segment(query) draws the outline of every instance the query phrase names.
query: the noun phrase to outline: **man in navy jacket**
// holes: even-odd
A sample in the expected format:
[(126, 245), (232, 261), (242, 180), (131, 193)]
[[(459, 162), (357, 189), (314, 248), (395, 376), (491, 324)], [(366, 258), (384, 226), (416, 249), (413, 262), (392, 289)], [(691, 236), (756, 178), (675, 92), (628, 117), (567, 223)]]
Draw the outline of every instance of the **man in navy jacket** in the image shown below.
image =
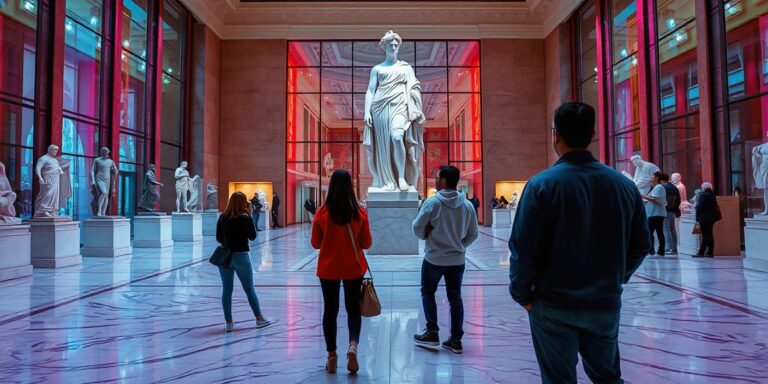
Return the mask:
[(621, 383), (618, 332), (622, 287), (640, 265), (651, 246), (645, 211), (639, 191), (632, 181), (596, 160), (587, 149), (594, 135), (595, 112), (593, 108), (583, 103), (566, 103), (557, 109), (554, 122), (554, 148), (561, 157), (552, 167), (534, 176), (526, 185), (519, 204), (510, 240), (510, 292), (513, 298), (528, 311), (533, 343), (544, 383), (576, 383), (576, 368), (579, 352), (582, 356), (585, 371), (593, 382)]

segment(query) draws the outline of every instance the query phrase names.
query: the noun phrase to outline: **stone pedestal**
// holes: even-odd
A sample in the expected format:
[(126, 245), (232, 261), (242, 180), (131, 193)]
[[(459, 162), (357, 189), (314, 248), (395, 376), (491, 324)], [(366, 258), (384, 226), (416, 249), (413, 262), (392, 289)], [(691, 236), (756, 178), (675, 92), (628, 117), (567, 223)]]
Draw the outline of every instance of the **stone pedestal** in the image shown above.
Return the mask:
[(130, 237), (131, 233), (131, 228), (130, 219), (122, 217), (104, 217), (85, 220), (83, 223), (83, 247), (81, 251), (83, 256), (109, 257), (115, 257), (127, 255), (132, 253), (131, 241)]
[(695, 255), (698, 251), (700, 246), (700, 235), (694, 235), (692, 232), (696, 222), (694, 213), (688, 213), (681, 216), (680, 221), (678, 235), (678, 253), (681, 254)]
[(492, 209), (492, 228), (506, 227), (510, 227), (513, 223), (515, 214), (516, 209)]
[(36, 268), (58, 268), (82, 264), (82, 258), (80, 252), (80, 229), (78, 221), (38, 221), (34, 220), (29, 222), (31, 226), (30, 230), (31, 236), (31, 259), (32, 265)]
[(372, 255), (419, 255), (419, 241), (412, 232), (412, 223), (418, 213), (419, 205), (419, 197), (414, 188), (406, 192), (397, 191), (393, 192), (383, 191), (377, 188), (368, 188), (367, 208), (372, 235), (374, 240), (373, 245), (368, 253)]
[(762, 215), (757, 215), (752, 219), (746, 219), (745, 234), (745, 253), (744, 266), (747, 268), (761, 271), (768, 272), (768, 216)]
[(196, 213), (172, 213), (172, 236), (174, 242), (196, 242), (202, 240), (203, 233), (202, 216)]
[[(721, 211), (723, 219), (715, 224), (713, 229), (715, 246), (714, 253), (714, 257), (741, 257), (741, 245), (740, 224), (738, 198), (731, 196), (718, 196), (717, 201)], [(701, 236), (692, 234), (693, 228), (696, 222), (694, 213), (688, 213), (681, 216), (678, 237), (679, 242), (678, 251), (683, 254), (694, 255), (698, 252), (701, 240)]]
[(0, 227), (0, 281), (8, 280), (32, 275), (33, 268), (31, 264), (31, 238), (29, 225), (4, 225)]
[(270, 228), (270, 218), (271, 212), (260, 212), (258, 223), (258, 228), (256, 229), (263, 230), (269, 230)]
[(152, 215), (138, 215), (134, 217), (134, 237), (133, 246), (137, 248), (161, 248), (173, 246), (172, 233), (172, 228), (171, 217), (164, 214), (154, 214)]
[(216, 236), (216, 227), (218, 220), (220, 216), (220, 212), (216, 211), (207, 211), (202, 214), (202, 232), (203, 236)]

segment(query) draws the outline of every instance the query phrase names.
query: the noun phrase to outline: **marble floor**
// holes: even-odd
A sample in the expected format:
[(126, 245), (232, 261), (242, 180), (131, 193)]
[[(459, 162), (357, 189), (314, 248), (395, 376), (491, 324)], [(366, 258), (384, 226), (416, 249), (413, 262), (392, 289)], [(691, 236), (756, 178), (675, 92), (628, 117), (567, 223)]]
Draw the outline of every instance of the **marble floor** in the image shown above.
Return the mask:
[[(298, 226), (261, 233), (252, 250), (256, 288), (265, 313), (280, 320), (277, 325), (257, 331), (242, 290), (236, 287), (234, 298), (236, 331), (225, 335), (220, 304), (220, 283), (217, 270), (206, 261), (215, 244), (211, 238), (196, 244), (178, 244), (166, 250), (134, 248), (134, 255), (116, 259), (86, 258), (81, 266), (52, 270), (35, 270), (33, 277), (0, 283), (0, 383), (237, 383), (538, 383), (538, 371), (530, 339), (526, 313), (510, 299), (507, 289), (507, 230), (483, 228), (479, 241), (470, 248), (464, 291), (466, 318), (463, 356), (412, 347), (411, 336), (424, 326), (420, 302), (418, 256), (369, 257), (384, 312), (379, 317), (364, 319), (360, 350), (361, 370), (355, 378), (342, 370), (330, 377), (323, 370), (325, 352), (321, 328), (321, 293), (314, 273), (316, 254), (309, 245), (309, 227)], [(685, 257), (648, 258), (625, 289), (620, 338), (624, 378), (630, 383), (768, 383), (768, 274), (744, 269), (740, 258), (702, 260)], [(447, 301), (441, 290), (439, 320), (445, 336), (449, 327)], [(346, 346), (346, 320), (341, 310), (339, 346)], [(580, 382), (589, 382), (581, 372)]]

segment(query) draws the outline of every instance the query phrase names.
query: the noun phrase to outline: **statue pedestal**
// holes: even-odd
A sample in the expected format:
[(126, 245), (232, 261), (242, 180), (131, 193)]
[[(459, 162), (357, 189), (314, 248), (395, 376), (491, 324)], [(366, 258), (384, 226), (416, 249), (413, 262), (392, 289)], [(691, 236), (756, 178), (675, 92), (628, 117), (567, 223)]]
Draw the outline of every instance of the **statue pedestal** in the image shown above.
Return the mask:
[(34, 220), (29, 222), (31, 226), (30, 230), (31, 236), (31, 259), (32, 265), (36, 268), (58, 268), (82, 264), (82, 258), (80, 252), (80, 231), (79, 222), (75, 221), (42, 221)]
[(171, 217), (164, 214), (149, 214), (141, 215), (134, 216), (134, 237), (133, 246), (136, 248), (161, 248), (173, 246), (172, 233), (172, 228)]
[(178, 213), (174, 212), (172, 215), (172, 237), (174, 242), (194, 242), (201, 241), (203, 236), (202, 223), (202, 216), (197, 213)]
[(765, 272), (768, 272), (768, 216), (764, 215), (755, 215), (754, 219), (746, 219), (745, 234), (745, 252), (744, 267)]
[(202, 236), (216, 236), (216, 228), (219, 217), (221, 213), (216, 210), (212, 211), (205, 211), (202, 215)]
[(132, 250), (130, 237), (131, 231), (130, 219), (122, 217), (106, 217), (102, 218), (88, 219), (83, 222), (83, 230), (84, 234), (83, 245), (81, 252), (83, 256), (110, 257), (115, 257), (132, 254)]
[(492, 228), (509, 227), (513, 225), (516, 209), (492, 209)]
[(31, 264), (31, 244), (30, 225), (6, 225), (0, 226), (0, 281), (15, 279), (32, 275), (33, 268)]
[[(737, 197), (729, 196), (717, 196), (717, 202), (724, 219), (715, 223), (713, 230), (715, 247), (714, 252), (714, 257), (741, 257), (741, 237), (740, 232), (741, 228), (739, 216), (739, 203)], [(681, 254), (695, 255), (698, 251), (701, 243), (701, 235), (696, 235), (692, 234), (693, 229), (696, 222), (694, 213), (686, 213), (681, 216), (678, 237), (679, 244), (678, 251)]]
[(367, 208), (372, 235), (374, 240), (373, 245), (368, 252), (371, 255), (419, 255), (419, 241), (412, 232), (412, 223), (418, 213), (419, 205), (418, 192), (413, 188), (406, 192), (396, 191), (383, 191), (378, 188), (369, 188)]

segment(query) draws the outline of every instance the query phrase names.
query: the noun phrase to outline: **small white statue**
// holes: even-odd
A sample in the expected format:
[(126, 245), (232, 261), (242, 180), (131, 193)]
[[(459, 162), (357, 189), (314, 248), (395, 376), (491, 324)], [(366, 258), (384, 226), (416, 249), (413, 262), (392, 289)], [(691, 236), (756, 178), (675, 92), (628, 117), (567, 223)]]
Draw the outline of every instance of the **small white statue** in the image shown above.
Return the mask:
[(141, 212), (155, 212), (157, 203), (160, 199), (160, 187), (164, 187), (163, 183), (157, 181), (155, 174), (155, 165), (150, 163), (144, 179), (143, 193), (138, 204), (138, 210)]
[(331, 176), (334, 171), (334, 160), (331, 153), (329, 152), (324, 156), (323, 163), (323, 167), (325, 171), (325, 175), (329, 177)]
[(100, 148), (100, 157), (94, 160), (91, 170), (91, 187), (95, 193), (96, 201), (95, 203), (97, 210), (92, 214), (97, 217), (102, 217), (106, 215), (111, 200), (111, 196), (115, 195), (118, 170), (113, 160), (109, 157), (110, 151), (107, 147)]
[(182, 207), (184, 212), (189, 213), (188, 204), (188, 195), (190, 188), (190, 175), (187, 169), (188, 165), (187, 161), (182, 161), (179, 167), (175, 171), (175, 175), (176, 183), (175, 187), (176, 191), (176, 212), (182, 212)]
[(760, 214), (764, 215), (768, 215), (768, 143), (763, 143), (753, 148), (752, 153), (752, 165), (754, 182), (757, 189), (763, 189), (763, 195), (765, 210)]
[(50, 145), (46, 154), (38, 159), (35, 169), (35, 173), (38, 179), (40, 188), (39, 192), (35, 200), (35, 205), (34, 218), (68, 218), (60, 216), (60, 207), (72, 193), (69, 172), (69, 161), (57, 158), (59, 147), (55, 145)]
[(261, 190), (257, 191), (257, 192), (259, 199), (260, 202), (262, 206), (261, 212), (268, 212), (269, 210), (269, 204), (267, 201), (265, 192)]
[(397, 59), (402, 40), (399, 35), (390, 30), (380, 40), (379, 45), (386, 53), (386, 59), (372, 68), (365, 99), (364, 116), (365, 124), (362, 143), (366, 153), (368, 167), (373, 178), (372, 187), (393, 191), (397, 189), (404, 191), (417, 185), (419, 172), (421, 167), (420, 158), (424, 149), (423, 136), (423, 125), (426, 120), (422, 110), (422, 101), (420, 85), (411, 66), (406, 62)]
[(670, 177), (670, 182), (678, 189), (681, 199), (680, 209), (684, 212), (690, 212), (693, 206), (689, 201), (687, 194), (687, 187), (683, 184), (681, 174), (679, 173), (673, 173)]
[(637, 186), (641, 193), (646, 194), (650, 192), (652, 186), (651, 182), (654, 173), (660, 171), (659, 167), (653, 163), (643, 160), (641, 156), (637, 155), (633, 155), (630, 159), (635, 168), (634, 176), (631, 176), (627, 171), (622, 171), (622, 174), (631, 179)]
[(16, 216), (16, 211), (14, 205), (17, 196), (13, 190), (6, 174), (5, 165), (0, 161), (0, 225), (6, 225), (21, 224), (21, 219)]
[(207, 205), (206, 209), (211, 210), (218, 210), (218, 188), (215, 182), (208, 182), (206, 190), (206, 197)]
[(201, 210), (202, 202), (200, 201), (201, 191), (201, 179), (198, 174), (190, 179), (189, 184), (190, 191), (190, 195), (188, 203), (188, 209), (193, 212), (197, 212)]
[(511, 196), (509, 205), (510, 209), (514, 209), (517, 207), (519, 199), (519, 191), (514, 191)]

